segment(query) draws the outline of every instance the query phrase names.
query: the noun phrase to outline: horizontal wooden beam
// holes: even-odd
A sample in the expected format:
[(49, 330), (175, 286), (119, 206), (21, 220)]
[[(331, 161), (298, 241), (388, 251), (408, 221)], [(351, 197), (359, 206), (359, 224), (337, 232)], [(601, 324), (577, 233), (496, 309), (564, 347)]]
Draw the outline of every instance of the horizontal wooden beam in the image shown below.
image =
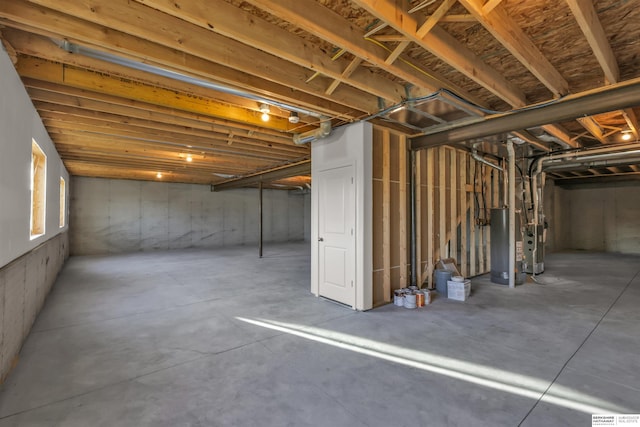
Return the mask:
[(139, 83), (61, 64), (30, 57), (20, 57), (16, 68), (21, 76), (93, 91), (191, 112), (228, 119), (252, 125), (261, 126), (286, 132), (290, 131), (295, 127), (285, 119), (274, 117), (267, 123), (262, 120), (259, 112), (252, 111), (226, 104), (210, 98), (197, 97), (186, 94), (176, 93), (170, 90)]
[(485, 101), (460, 88), (438, 73), (433, 70), (426, 70), (408, 58), (403, 56), (392, 64), (385, 63), (390, 51), (380, 44), (373, 43), (365, 38), (365, 32), (343, 17), (315, 0), (246, 0), (251, 4), (297, 26), (302, 29), (325, 40), (402, 79), (420, 90), (412, 92), (411, 96), (415, 97), (425, 95), (443, 88), (450, 90), (465, 99), (481, 106), (486, 106)]
[(140, 3), (161, 11), (178, 19), (184, 20), (207, 30), (217, 33), (261, 50), (332, 78), (393, 103), (401, 102), (406, 95), (405, 87), (362, 67), (347, 77), (343, 75), (343, 71), (349, 64), (348, 60), (340, 58), (333, 60), (322, 50), (298, 36), (240, 8), (220, 0), (210, 0), (206, 2), (187, 2), (177, 3), (172, 0), (135, 0)]
[(234, 132), (238, 134), (245, 134), (261, 140), (283, 143), (292, 142), (290, 135), (274, 130), (212, 117), (204, 115), (151, 104), (125, 98), (23, 77), (23, 81), (33, 101), (40, 101), (101, 112), (105, 112), (184, 126), (215, 132)]
[[(363, 101), (362, 92), (348, 87), (340, 89), (329, 97), (325, 95), (323, 82), (306, 83), (310, 71), (284, 61), (271, 68), (267, 63), (260, 67), (256, 67), (264, 54), (254, 49), (254, 55), (244, 51), (233, 51), (243, 46), (230, 40), (226, 44), (214, 43), (211, 37), (204, 37), (208, 44), (207, 53), (202, 53), (202, 57), (185, 52), (177, 40), (170, 47), (149, 41), (156, 38), (145, 39), (67, 14), (67, 10), (54, 10), (21, 0), (13, 0), (9, 2), (0, 2), (0, 22), (6, 26), (21, 29), (48, 37), (64, 39), (131, 59), (165, 67), (172, 70), (195, 75), (294, 105), (298, 105), (308, 109), (314, 109), (329, 116), (358, 117), (368, 110), (359, 108)], [(377, 100), (372, 99), (372, 103), (377, 110)], [(210, 36), (221, 37), (214, 34)]]

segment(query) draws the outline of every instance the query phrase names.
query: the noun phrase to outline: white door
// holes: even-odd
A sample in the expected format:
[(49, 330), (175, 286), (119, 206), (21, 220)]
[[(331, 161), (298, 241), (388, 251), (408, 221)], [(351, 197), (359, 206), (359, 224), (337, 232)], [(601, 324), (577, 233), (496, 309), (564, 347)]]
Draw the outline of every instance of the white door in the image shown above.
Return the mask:
[(319, 295), (355, 307), (355, 266), (356, 262), (355, 239), (355, 196), (354, 169), (353, 165), (320, 171), (314, 183), (318, 188), (318, 253)]

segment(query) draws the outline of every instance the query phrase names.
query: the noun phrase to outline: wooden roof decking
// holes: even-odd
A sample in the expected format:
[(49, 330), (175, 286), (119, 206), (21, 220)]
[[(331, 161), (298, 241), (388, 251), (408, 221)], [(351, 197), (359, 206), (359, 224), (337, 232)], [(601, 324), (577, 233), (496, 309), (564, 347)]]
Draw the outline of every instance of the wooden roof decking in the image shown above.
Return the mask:
[[(497, 0), (247, 0), (14, 0), (0, 3), (0, 22), (3, 41), (70, 173), (80, 175), (155, 180), (159, 171), (167, 181), (215, 184), (237, 176), (249, 175), (309, 159), (309, 147), (293, 145), (292, 135), (318, 126), (318, 117), (301, 114), (301, 123), (289, 124), (287, 105), (330, 117), (335, 125), (360, 120), (408, 99), (424, 96), (443, 88), (466, 101), (490, 110), (506, 111), (640, 76), (640, 10), (630, 0)], [(638, 139), (638, 109), (629, 109), (542, 127), (556, 141), (555, 147), (578, 147), (621, 142), (621, 130), (629, 130)], [(162, 69), (169, 70), (273, 100), (270, 122), (260, 121), (260, 102), (243, 97), (61, 49), (62, 41)], [(285, 184), (302, 188), (309, 178), (287, 180)], [(632, 166), (614, 173), (638, 173)]]

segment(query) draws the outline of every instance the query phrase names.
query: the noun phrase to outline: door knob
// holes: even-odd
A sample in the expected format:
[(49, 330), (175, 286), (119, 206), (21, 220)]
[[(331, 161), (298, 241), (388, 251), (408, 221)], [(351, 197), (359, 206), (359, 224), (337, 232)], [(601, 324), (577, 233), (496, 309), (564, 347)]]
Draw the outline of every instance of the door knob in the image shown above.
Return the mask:
[(321, 237), (319, 238), (318, 239), (319, 242), (323, 242), (325, 240)]

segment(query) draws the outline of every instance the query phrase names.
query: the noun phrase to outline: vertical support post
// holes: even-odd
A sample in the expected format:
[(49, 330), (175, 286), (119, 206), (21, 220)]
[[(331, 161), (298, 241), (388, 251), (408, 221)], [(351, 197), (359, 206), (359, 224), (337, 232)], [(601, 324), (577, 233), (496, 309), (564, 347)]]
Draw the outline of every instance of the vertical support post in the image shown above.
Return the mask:
[(434, 255), (434, 236), (436, 235), (434, 225), (434, 213), (435, 209), (434, 204), (434, 165), (435, 147), (427, 150), (426, 168), (427, 196), (427, 226), (426, 231), (427, 239), (427, 254), (426, 261), (428, 265), (427, 271), (428, 273), (428, 288), (433, 290), (434, 284), (433, 277)]
[(515, 288), (515, 268), (516, 258), (515, 211), (515, 152), (512, 141), (507, 141), (508, 161), (508, 192), (509, 242), (509, 288)]
[(457, 229), (458, 222), (457, 201), (458, 196), (457, 193), (457, 176), (459, 173), (457, 162), (457, 153), (455, 149), (450, 151), (450, 207), (450, 233), (449, 256), (454, 259), (458, 260)]
[(423, 274), (422, 261), (423, 256), (422, 251), (422, 247), (424, 239), (422, 223), (422, 188), (423, 184), (422, 175), (422, 166), (423, 162), (422, 160), (424, 149), (415, 153), (416, 185), (415, 191), (416, 193), (416, 207), (415, 211), (416, 217), (416, 259), (418, 275), (418, 282), (420, 285), (424, 282), (425, 278)]
[(416, 152), (411, 150), (410, 157), (410, 191), (411, 231), (410, 253), (411, 263), (411, 286), (417, 286), (421, 285), (417, 281), (418, 270), (417, 265), (420, 261), (416, 258), (416, 232), (417, 234), (416, 225)]
[(391, 301), (391, 222), (391, 200), (390, 177), (390, 162), (391, 158), (390, 149), (390, 135), (389, 131), (385, 129), (382, 134), (382, 183), (383, 187), (382, 200), (382, 211), (383, 231), (382, 240), (383, 262), (383, 297), (385, 302)]
[[(406, 136), (401, 135), (398, 142), (399, 172), (399, 251), (400, 273), (400, 281), (399, 285), (402, 289), (407, 286), (407, 198), (407, 153)], [(409, 230), (411, 235), (414, 239), (414, 230)], [(414, 262), (413, 258), (410, 258), (410, 263)]]
[(259, 183), (259, 257), (262, 258), (263, 256), (263, 184), (261, 180)]
[(467, 160), (469, 156), (466, 153), (461, 155), (460, 162), (460, 180), (459, 187), (460, 209), (460, 234), (461, 245), (460, 250), (460, 259), (461, 273), (464, 277), (468, 277), (468, 268), (469, 264), (468, 259), (467, 220), (467, 201), (468, 197), (467, 184)]

